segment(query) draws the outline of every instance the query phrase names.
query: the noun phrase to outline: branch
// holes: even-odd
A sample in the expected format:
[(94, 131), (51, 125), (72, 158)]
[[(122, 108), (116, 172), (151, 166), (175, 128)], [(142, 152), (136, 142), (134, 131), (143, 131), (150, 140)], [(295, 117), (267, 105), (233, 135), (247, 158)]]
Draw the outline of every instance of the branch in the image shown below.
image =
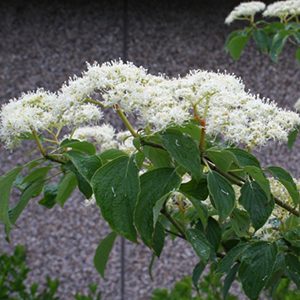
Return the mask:
[[(246, 182), (243, 178), (239, 177), (234, 174), (226, 173), (220, 170), (210, 161), (206, 158), (205, 157), (205, 161), (209, 164), (210, 168), (214, 170), (229, 180), (233, 183), (241, 187)], [(275, 197), (274, 196), (274, 200), (277, 205), (285, 209), (296, 216), (300, 217), (300, 212), (291, 206), (285, 203), (281, 200)]]
[(129, 130), (133, 137), (139, 137), (138, 133), (136, 132), (129, 121), (126, 116), (123, 112), (119, 107), (116, 103), (116, 105), (114, 107), (118, 115), (123, 122), (127, 129)]

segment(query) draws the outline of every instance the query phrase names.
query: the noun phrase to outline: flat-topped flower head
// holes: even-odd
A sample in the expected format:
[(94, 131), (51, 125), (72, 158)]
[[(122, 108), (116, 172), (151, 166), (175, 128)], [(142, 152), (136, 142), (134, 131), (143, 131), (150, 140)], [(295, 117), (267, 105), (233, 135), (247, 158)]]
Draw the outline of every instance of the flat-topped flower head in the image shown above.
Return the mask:
[(275, 2), (269, 5), (268, 6), (266, 10), (264, 11), (263, 16), (268, 17), (275, 17), (284, 18), (290, 16), (295, 16), (300, 14), (300, 0), (288, 0), (286, 1), (281, 1)]
[(12, 147), (17, 144), (21, 137), (32, 132), (32, 130), (39, 131), (52, 126), (56, 122), (55, 118), (52, 114), (52, 105), (56, 100), (56, 95), (42, 89), (39, 89), (34, 92), (23, 93), (19, 99), (11, 99), (8, 104), (3, 104), (0, 114), (0, 138), (5, 142), (8, 147)]
[(232, 10), (225, 20), (226, 25), (227, 24), (231, 24), (233, 21), (238, 20), (242, 20), (252, 18), (258, 13), (263, 11), (264, 10), (266, 6), (263, 2), (259, 1), (252, 1), (250, 2), (245, 2), (241, 3)]
[[(247, 91), (241, 79), (232, 74), (195, 70), (182, 77), (169, 78), (163, 74), (157, 75), (149, 74), (146, 69), (118, 61), (114, 61), (109, 63), (89, 65), (87, 71), (83, 72), (82, 76), (73, 78), (56, 93), (50, 93), (40, 89), (34, 93), (23, 94), (20, 99), (12, 100), (2, 108), (1, 117), (1, 138), (10, 147), (22, 138), (23, 133), (30, 133), (32, 129), (41, 132), (45, 130), (54, 128), (59, 130), (65, 126), (73, 130), (85, 124), (94, 124), (101, 120), (103, 114), (101, 110), (102, 106), (123, 111), (126, 115), (132, 115), (140, 129), (146, 128), (152, 133), (163, 130), (173, 125), (181, 125), (194, 119), (196, 113), (200, 119), (205, 119), (207, 133), (213, 137), (220, 136), (229, 143), (241, 144), (251, 148), (258, 146), (262, 146), (271, 141), (286, 142), (290, 131), (300, 125), (300, 118), (298, 114), (279, 108), (274, 102), (252, 95)], [(98, 134), (90, 129), (84, 129), (86, 135), (93, 133)], [(77, 129), (77, 134), (83, 134), (83, 129)]]

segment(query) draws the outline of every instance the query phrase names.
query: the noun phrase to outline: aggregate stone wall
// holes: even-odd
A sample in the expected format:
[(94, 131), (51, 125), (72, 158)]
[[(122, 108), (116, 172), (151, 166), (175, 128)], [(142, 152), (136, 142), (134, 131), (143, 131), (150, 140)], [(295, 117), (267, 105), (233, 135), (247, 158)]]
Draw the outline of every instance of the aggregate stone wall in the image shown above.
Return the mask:
[[(249, 89), (264, 96), (276, 100), (281, 106), (291, 108), (300, 95), (300, 66), (295, 63), (293, 49), (287, 49), (277, 65), (272, 63), (252, 46), (247, 48), (240, 61), (234, 63), (224, 51), (224, 42), (228, 33), (233, 29), (223, 24), (223, 20), (238, 1), (197, 0), (193, 1), (166, 1), (130, 1), (17, 1), (1, 0), (0, 5), (0, 100), (2, 104), (12, 97), (17, 97), (21, 92), (40, 87), (55, 90), (72, 74), (79, 74), (85, 66), (85, 61), (96, 61), (100, 62), (125, 57), (137, 64), (145, 66), (155, 73), (164, 72), (170, 75), (184, 74), (189, 70), (195, 68), (233, 72), (242, 77)], [(46, 274), (60, 278), (61, 284), (59, 292), (61, 299), (73, 299), (72, 295), (77, 291), (84, 291), (89, 283), (96, 282), (101, 286), (104, 300), (147, 300), (152, 288), (172, 285), (175, 280), (191, 272), (191, 268), (196, 261), (192, 250), (179, 241), (169, 242), (161, 258), (154, 268), (154, 281), (150, 281), (147, 271), (151, 253), (141, 245), (122, 244), (119, 240), (115, 247), (108, 267), (105, 281), (99, 278), (93, 267), (93, 255), (99, 241), (109, 230), (99, 216), (98, 208), (82, 206), (82, 197), (76, 193), (63, 209), (57, 208), (49, 211), (32, 202), (18, 222), (18, 228), (13, 231), (11, 246), (0, 238), (0, 251), (12, 249), (15, 244), (25, 244), (28, 250), (28, 262), (33, 271), (30, 280), (41, 280)], [(300, 176), (298, 143), (291, 152), (284, 146), (275, 145), (260, 149), (259, 155), (265, 164), (275, 163), (284, 166), (296, 175)], [(0, 148), (0, 174), (4, 173), (18, 161), (22, 162), (27, 154), (32, 156), (27, 146), (12, 153)], [(105, 119), (117, 126), (122, 126), (110, 113)]]

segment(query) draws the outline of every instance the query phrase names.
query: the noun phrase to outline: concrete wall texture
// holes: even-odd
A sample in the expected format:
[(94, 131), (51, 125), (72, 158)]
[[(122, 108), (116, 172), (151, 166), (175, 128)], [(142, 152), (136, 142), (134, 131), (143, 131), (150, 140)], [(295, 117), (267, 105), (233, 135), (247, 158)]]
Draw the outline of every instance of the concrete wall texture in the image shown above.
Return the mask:
[[(244, 79), (246, 86), (254, 92), (276, 100), (282, 107), (292, 107), (294, 102), (300, 97), (300, 67), (295, 63), (293, 49), (287, 48), (278, 64), (273, 64), (252, 46), (248, 47), (240, 61), (234, 63), (224, 51), (224, 44), (227, 34), (234, 28), (223, 25), (226, 16), (239, 1), (196, 0), (192, 1), (137, 1), (133, 0), (123, 1), (9, 1), (2, 0), (0, 5), (0, 101), (3, 103), (25, 91), (39, 87), (55, 90), (71, 75), (80, 73), (85, 67), (85, 62), (101, 62), (125, 56), (136, 64), (148, 67), (152, 73), (164, 72), (170, 75), (183, 74), (189, 70), (195, 68), (233, 72)], [(7, 244), (1, 236), (0, 243), (0, 251), (12, 249), (15, 244), (23, 244), (27, 246), (29, 266), (33, 269), (31, 279), (40, 281), (47, 274), (53, 277), (59, 277), (61, 281), (59, 293), (62, 299), (73, 299), (72, 295), (77, 291), (84, 291), (89, 283), (98, 282), (103, 292), (103, 299), (108, 300), (122, 299), (135, 300), (149, 299), (149, 294), (153, 288), (173, 285), (175, 280), (191, 273), (191, 269), (196, 260), (192, 250), (179, 241), (169, 241), (161, 258), (154, 268), (154, 281), (150, 280), (147, 270), (151, 255), (143, 245), (122, 244), (119, 240), (115, 246), (108, 266), (106, 280), (100, 279), (93, 266), (93, 255), (99, 241), (109, 230), (105, 223), (99, 216), (98, 207), (82, 207), (82, 197), (76, 193), (63, 209), (57, 208), (49, 211), (32, 201), (13, 232), (11, 245)], [(293, 151), (289, 151), (286, 146), (275, 145), (261, 149), (259, 155), (264, 164), (274, 163), (287, 167), (296, 177), (300, 175), (298, 142)], [(18, 161), (22, 162), (30, 150), (25, 147), (12, 153), (0, 148), (0, 174), (4, 173)], [(106, 119), (119, 126), (110, 114)]]

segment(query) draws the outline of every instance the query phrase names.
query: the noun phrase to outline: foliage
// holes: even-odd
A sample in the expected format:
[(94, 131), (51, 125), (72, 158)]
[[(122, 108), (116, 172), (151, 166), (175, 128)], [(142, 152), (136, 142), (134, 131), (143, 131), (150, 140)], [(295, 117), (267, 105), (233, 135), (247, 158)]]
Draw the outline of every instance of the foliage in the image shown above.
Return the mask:
[[(234, 60), (238, 60), (249, 41), (253, 40), (258, 50), (270, 57), (272, 61), (277, 62), (286, 44), (290, 44), (294, 46), (295, 50), (295, 59), (300, 63), (300, 30), (299, 15), (283, 13), (276, 13), (279, 15), (270, 15), (264, 13), (265, 17), (263, 18), (258, 18), (254, 19), (254, 15), (248, 15), (240, 16), (237, 20), (245, 20), (249, 25), (241, 29), (233, 31), (228, 37), (225, 44), (225, 48)], [(293, 1), (282, 1), (283, 6)], [(279, 2), (275, 2), (274, 4), (279, 4)], [(298, 8), (300, 4), (298, 0)], [(297, 3), (297, 0), (293, 2)], [(268, 8), (267, 10), (264, 12), (268, 12)]]
[(38, 283), (34, 283), (29, 287), (26, 286), (26, 281), (29, 271), (30, 271), (26, 264), (25, 259), (26, 254), (24, 246), (17, 246), (12, 256), (3, 253), (0, 257), (0, 299), (6, 300), (15, 300), (19, 299), (26, 300), (58, 300), (56, 293), (58, 288), (59, 282), (58, 280), (53, 280), (47, 276), (46, 285), (45, 287), (41, 292)]
[[(24, 246), (17, 246), (12, 255), (4, 254), (0, 255), (0, 299), (3, 300), (59, 300), (57, 293), (59, 285), (59, 281), (56, 279), (54, 280), (47, 276), (45, 286), (42, 290), (37, 282), (29, 286), (26, 282), (30, 271), (26, 263), (26, 252)], [(89, 287), (89, 292), (87, 295), (78, 293), (74, 296), (74, 300), (101, 300), (101, 295), (96, 284), (91, 284)]]
[[(0, 177), (1, 194), (0, 199), (1, 210), (0, 219), (4, 224), (7, 238), (31, 199), (39, 197), (39, 204), (49, 209), (57, 205), (64, 206), (77, 187), (87, 202), (96, 203), (112, 232), (99, 243), (94, 260), (96, 268), (103, 277), (110, 252), (117, 237), (122, 236), (134, 243), (142, 242), (159, 258), (168, 237), (182, 239), (193, 249), (200, 262), (194, 267), (193, 282), (197, 288), (199, 277), (207, 264), (216, 270), (218, 278), (224, 276), (224, 284), (222, 293), (226, 296), (234, 279), (240, 280), (244, 291), (250, 299), (257, 299), (264, 289), (275, 289), (282, 278), (287, 278), (300, 288), (300, 215), (299, 208), (300, 198), (297, 183), (287, 171), (278, 166), (263, 166), (251, 152), (250, 146), (264, 145), (280, 132), (280, 139), (284, 140), (300, 119), (297, 114), (285, 111), (248, 95), (240, 81), (227, 75), (192, 74), (193, 81), (199, 75), (210, 78), (204, 83), (191, 84), (189, 77), (187, 90), (192, 93), (198, 89), (203, 98), (193, 94), (199, 103), (184, 102), (180, 97), (175, 101), (178, 90), (170, 92), (167, 98), (159, 99), (160, 93), (152, 96), (158, 100), (152, 109), (157, 109), (158, 102), (167, 101), (170, 111), (162, 115), (157, 111), (151, 111), (163, 127), (150, 126), (151, 122), (139, 130), (134, 129), (121, 106), (131, 106), (134, 101), (128, 98), (128, 92), (138, 81), (134, 74), (142, 69), (122, 64), (110, 66), (108, 80), (113, 76), (117, 76), (117, 87), (105, 100), (111, 102), (117, 92), (123, 91), (123, 103), (111, 105), (128, 130), (127, 135), (119, 144), (110, 137), (106, 137), (111, 148), (103, 150), (94, 140), (75, 139), (71, 133), (66, 137), (60, 137), (62, 128), (29, 128), (33, 133), (29, 136), (35, 143), (42, 157), (18, 167)], [(13, 143), (14, 133), (19, 127), (14, 127), (15, 113), (9, 117), (5, 115), (2, 133)], [(19, 110), (42, 109), (41, 98), (28, 99), (29, 107), (20, 100), (7, 104), (6, 109), (20, 104)], [(95, 77), (76, 79), (77, 92), (82, 93), (82, 80), (87, 80), (88, 84), (95, 84)], [(238, 138), (242, 137), (249, 142), (248, 147), (238, 146), (233, 143), (232, 136)], [(20, 195), (19, 200), (15, 206), (10, 205), (10, 194), (17, 189)], [(80, 105), (87, 102), (103, 107), (103, 102), (85, 97), (77, 108), (80, 114)], [(161, 79), (166, 90), (173, 86), (175, 81), (155, 77), (156, 83)], [(141, 80), (135, 92), (145, 89), (145, 98), (149, 91), (145, 86), (145, 80)], [(257, 107), (266, 109), (257, 117)], [(138, 109), (146, 109), (138, 98)], [(240, 95), (234, 105), (232, 99), (236, 94)], [(185, 106), (178, 113), (177, 109), (183, 102)], [(178, 122), (169, 116), (182, 117)], [(270, 125), (267, 131), (259, 124)], [(28, 110), (25, 114), (23, 122), (27, 122)], [(147, 80), (153, 80), (153, 76), (147, 75)], [(18, 136), (18, 140), (24, 140), (23, 136)], [(50, 109), (46, 106), (45, 115)], [(96, 67), (99, 72), (104, 69)]]
[[(193, 287), (192, 281), (192, 277), (186, 277), (179, 281), (175, 283), (173, 289), (169, 291), (166, 289), (158, 289), (154, 290), (152, 295), (151, 300), (223, 300), (222, 289), (222, 284), (221, 280), (220, 275), (216, 274), (211, 270), (207, 275), (205, 275), (201, 281), (197, 286), (197, 288)], [(238, 299), (235, 295), (227, 294), (227, 300), (236, 300)]]

